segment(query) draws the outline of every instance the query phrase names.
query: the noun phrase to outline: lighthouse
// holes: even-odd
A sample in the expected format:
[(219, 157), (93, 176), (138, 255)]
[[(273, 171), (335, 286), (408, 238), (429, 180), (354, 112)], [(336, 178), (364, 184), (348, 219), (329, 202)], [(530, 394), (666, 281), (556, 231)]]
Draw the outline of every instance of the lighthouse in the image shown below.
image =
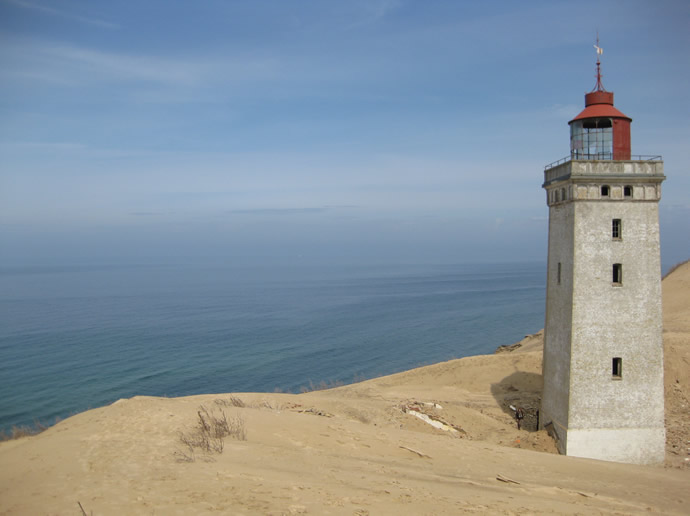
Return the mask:
[(611, 461), (642, 464), (663, 462), (665, 449), (661, 284), (658, 209), (664, 177), (661, 156), (631, 156), (631, 118), (614, 107), (614, 93), (603, 88), (600, 61), (601, 49), (597, 44), (596, 85), (585, 97), (585, 109), (570, 121), (570, 155), (546, 167), (543, 181), (549, 213), (545, 333), (543, 360), (543, 389), (539, 425), (554, 435), (561, 454)]

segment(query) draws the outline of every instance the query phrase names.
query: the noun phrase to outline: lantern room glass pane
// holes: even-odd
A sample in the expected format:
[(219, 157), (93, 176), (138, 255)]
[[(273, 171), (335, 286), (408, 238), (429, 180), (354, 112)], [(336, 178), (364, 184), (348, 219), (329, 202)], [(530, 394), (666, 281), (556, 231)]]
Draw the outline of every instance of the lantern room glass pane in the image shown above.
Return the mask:
[(574, 159), (582, 159), (609, 160), (613, 158), (613, 132), (611, 119), (607, 118), (598, 118), (596, 119), (588, 119), (575, 121), (570, 124), (571, 130), (571, 157)]

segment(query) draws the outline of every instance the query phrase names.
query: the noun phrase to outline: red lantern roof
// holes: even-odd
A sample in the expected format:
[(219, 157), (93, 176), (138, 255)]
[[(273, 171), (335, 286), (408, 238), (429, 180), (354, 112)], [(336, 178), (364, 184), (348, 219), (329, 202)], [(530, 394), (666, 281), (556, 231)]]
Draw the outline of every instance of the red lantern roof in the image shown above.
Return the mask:
[(577, 120), (592, 118), (598, 118), (602, 117), (609, 118), (619, 118), (631, 121), (633, 120), (613, 106), (613, 92), (598, 90), (589, 93), (585, 95), (585, 109), (569, 122), (569, 124)]

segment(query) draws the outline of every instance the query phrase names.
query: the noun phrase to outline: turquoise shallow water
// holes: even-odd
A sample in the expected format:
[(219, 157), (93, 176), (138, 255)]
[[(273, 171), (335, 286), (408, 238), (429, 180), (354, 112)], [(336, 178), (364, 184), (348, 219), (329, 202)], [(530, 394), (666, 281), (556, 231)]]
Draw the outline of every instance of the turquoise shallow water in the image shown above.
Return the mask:
[(174, 265), (156, 266), (7, 267), (0, 269), (0, 429), (41, 421), (46, 422), (133, 395), (179, 396), (202, 393), (283, 390), (297, 392), (311, 382), (350, 382), (357, 378), (379, 376), (448, 359), (491, 352), (500, 345), (512, 343), (543, 327), (545, 265), (538, 263), (509, 264), (347, 267), (246, 267)]

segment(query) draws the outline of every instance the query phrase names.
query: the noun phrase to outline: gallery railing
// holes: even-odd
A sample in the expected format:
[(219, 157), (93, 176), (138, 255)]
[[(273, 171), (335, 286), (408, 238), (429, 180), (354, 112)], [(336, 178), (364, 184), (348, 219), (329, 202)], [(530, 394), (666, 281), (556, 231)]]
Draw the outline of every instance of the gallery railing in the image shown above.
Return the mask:
[[(579, 154), (572, 154), (549, 164), (545, 166), (544, 170), (547, 170), (572, 160), (611, 160), (611, 153), (587, 154)], [(663, 156), (657, 155), (631, 155), (630, 160), (624, 160), (627, 161), (661, 161)]]

